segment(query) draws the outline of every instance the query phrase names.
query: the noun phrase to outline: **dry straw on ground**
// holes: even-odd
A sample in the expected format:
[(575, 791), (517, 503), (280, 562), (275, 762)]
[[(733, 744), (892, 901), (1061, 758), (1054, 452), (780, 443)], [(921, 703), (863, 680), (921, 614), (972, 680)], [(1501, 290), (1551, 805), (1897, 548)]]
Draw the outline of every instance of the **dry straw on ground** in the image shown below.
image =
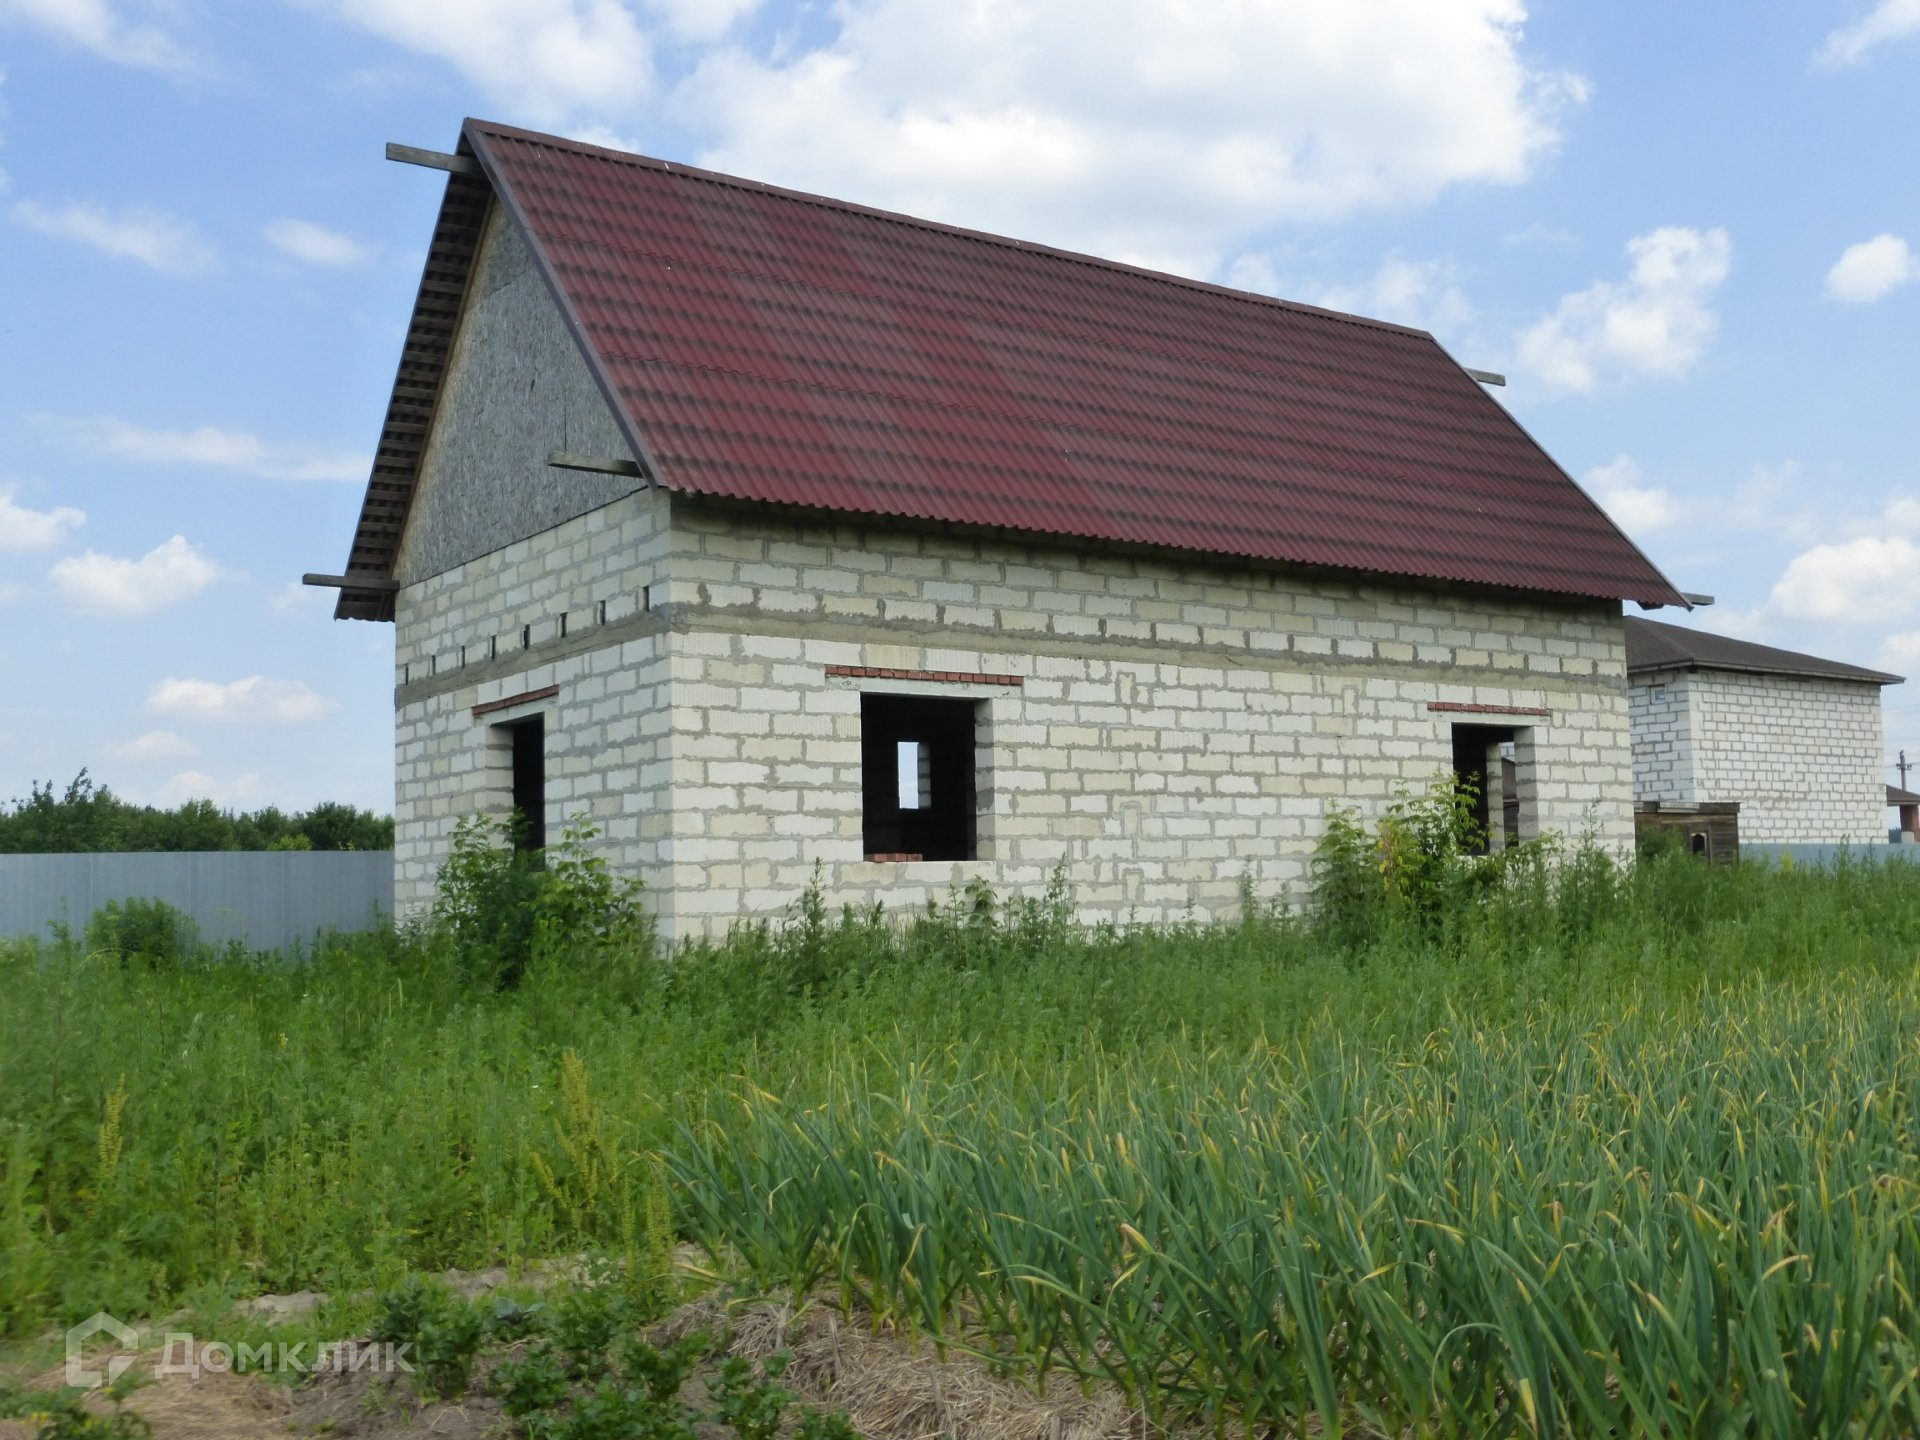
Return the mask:
[(781, 1381), (807, 1404), (847, 1411), (855, 1428), (870, 1440), (1138, 1440), (1145, 1424), (1111, 1386), (1098, 1386), (1085, 1396), (1075, 1387), (1059, 1387), (1043, 1398), (1015, 1381), (994, 1376), (982, 1362), (968, 1355), (951, 1354), (943, 1361), (929, 1342), (910, 1343), (894, 1334), (851, 1321), (831, 1305), (760, 1302), (729, 1313), (716, 1301), (706, 1299), (683, 1308), (660, 1329), (664, 1341), (703, 1327), (719, 1333), (731, 1326), (731, 1353), (754, 1361), (785, 1348), (793, 1358)]

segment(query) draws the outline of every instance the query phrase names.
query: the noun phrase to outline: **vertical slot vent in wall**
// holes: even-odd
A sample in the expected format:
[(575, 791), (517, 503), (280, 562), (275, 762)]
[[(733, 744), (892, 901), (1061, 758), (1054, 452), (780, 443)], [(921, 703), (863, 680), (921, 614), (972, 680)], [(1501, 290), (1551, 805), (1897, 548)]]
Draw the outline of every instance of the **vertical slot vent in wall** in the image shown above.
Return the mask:
[(437, 675), (437, 652), (430, 657), (430, 675)]
[(523, 625), (521, 632), (521, 645), (523, 650), (530, 648), (531, 640), (531, 625)]
[(464, 644), (459, 647), (459, 667), (464, 668), (467, 663), (467, 648)]
[(607, 603), (604, 599), (598, 602), (597, 611), (597, 623), (601, 625), (605, 625), (607, 621)]
[(497, 635), (489, 637), (489, 659), (497, 659), (498, 649), (497, 645), (498, 639)]
[(566, 638), (568, 631), (568, 626), (569, 616), (568, 612), (562, 612), (559, 617), (558, 628), (558, 637), (562, 639)]
[(651, 585), (643, 587), (641, 593), (641, 607), (643, 611), (651, 611)]

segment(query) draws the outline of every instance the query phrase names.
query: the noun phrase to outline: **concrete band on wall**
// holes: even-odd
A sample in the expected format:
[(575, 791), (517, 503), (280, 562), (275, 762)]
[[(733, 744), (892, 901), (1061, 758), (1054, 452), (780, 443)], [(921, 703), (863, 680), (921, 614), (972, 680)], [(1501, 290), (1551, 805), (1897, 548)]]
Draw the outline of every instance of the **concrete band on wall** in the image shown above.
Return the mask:
[(51, 938), (50, 926), (61, 922), (82, 939), (89, 919), (111, 900), (159, 899), (187, 914), (197, 924), (202, 940), (220, 945), (235, 939), (255, 951), (308, 945), (321, 930), (362, 931), (383, 923), (394, 911), (394, 866), (391, 852), (145, 852), (94, 854), (0, 855), (0, 935)]

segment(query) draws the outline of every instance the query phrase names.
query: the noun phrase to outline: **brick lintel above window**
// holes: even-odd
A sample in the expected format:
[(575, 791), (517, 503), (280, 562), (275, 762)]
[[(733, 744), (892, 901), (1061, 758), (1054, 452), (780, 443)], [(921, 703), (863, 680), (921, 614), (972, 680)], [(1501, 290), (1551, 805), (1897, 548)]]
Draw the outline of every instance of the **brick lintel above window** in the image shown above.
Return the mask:
[(824, 672), (831, 677), (1020, 687), (1024, 677), (1014, 675), (969, 672), (937, 671), (840, 665), (827, 665)]

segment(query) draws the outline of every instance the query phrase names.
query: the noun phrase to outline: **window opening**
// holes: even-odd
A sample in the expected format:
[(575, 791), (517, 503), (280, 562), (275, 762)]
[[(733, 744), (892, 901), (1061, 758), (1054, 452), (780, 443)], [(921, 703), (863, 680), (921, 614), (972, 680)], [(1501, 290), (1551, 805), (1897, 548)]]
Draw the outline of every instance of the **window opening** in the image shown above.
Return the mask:
[(977, 858), (976, 796), (980, 793), (976, 739), (977, 702), (969, 699), (867, 694), (861, 696), (864, 852), (870, 857), (923, 860), (963, 860)]
[(1452, 768), (1463, 796), (1469, 797), (1473, 831), (1471, 853), (1486, 854), (1500, 842), (1518, 839), (1517, 761), (1512, 758), (1516, 733), (1512, 728), (1467, 724), (1452, 725)]
[(503, 727), (509, 732), (511, 751), (511, 803), (524, 822), (515, 828), (515, 848), (540, 851), (545, 845), (545, 808), (544, 717), (537, 715)]

